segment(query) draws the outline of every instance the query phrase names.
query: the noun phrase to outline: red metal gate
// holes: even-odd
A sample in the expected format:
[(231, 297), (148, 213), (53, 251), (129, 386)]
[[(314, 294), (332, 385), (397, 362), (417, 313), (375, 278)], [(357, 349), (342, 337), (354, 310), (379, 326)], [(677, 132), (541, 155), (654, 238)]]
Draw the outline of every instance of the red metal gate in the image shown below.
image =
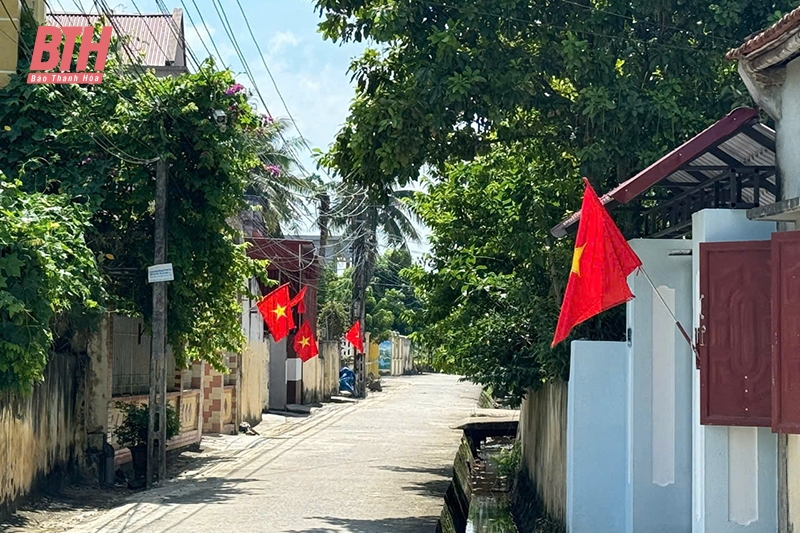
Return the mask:
[(800, 232), (795, 231), (772, 234), (772, 277), (773, 281), (772, 300), (772, 322), (774, 331), (772, 353), (773, 382), (772, 403), (772, 426), (774, 431), (786, 433), (800, 433)]
[(700, 279), (701, 317), (697, 338), (700, 355), (701, 424), (713, 425), (769, 426), (771, 421), (771, 342), (770, 304), (771, 298), (770, 241), (702, 243), (700, 247)]

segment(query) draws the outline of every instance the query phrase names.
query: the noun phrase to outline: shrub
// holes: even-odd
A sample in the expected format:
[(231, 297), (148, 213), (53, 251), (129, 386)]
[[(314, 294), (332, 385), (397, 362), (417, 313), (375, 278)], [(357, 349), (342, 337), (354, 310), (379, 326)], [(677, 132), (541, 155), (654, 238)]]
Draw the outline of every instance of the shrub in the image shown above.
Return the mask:
[[(118, 443), (121, 447), (147, 446), (147, 440), (149, 413), (149, 409), (148, 405), (119, 402), (115, 405), (124, 412), (125, 416), (124, 420), (114, 432)], [(180, 430), (180, 422), (178, 413), (171, 404), (167, 404), (167, 424), (166, 431), (168, 440), (176, 436)], [(157, 415), (155, 427), (159, 428), (159, 421)]]

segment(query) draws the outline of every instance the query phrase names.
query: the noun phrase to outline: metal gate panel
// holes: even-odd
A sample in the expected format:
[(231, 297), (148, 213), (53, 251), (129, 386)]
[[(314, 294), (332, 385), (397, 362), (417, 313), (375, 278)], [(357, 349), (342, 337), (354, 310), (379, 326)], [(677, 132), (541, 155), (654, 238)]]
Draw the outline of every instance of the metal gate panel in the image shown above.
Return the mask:
[(771, 297), (770, 241), (700, 243), (700, 326), (697, 332), (697, 343), (700, 354), (701, 424), (737, 426), (769, 426), (771, 422), (771, 381), (772, 377), (770, 305)]
[(774, 431), (784, 433), (800, 433), (800, 231), (775, 233), (772, 238), (772, 275), (773, 281), (772, 304), (773, 343), (772, 350), (773, 383), (772, 400), (772, 426)]

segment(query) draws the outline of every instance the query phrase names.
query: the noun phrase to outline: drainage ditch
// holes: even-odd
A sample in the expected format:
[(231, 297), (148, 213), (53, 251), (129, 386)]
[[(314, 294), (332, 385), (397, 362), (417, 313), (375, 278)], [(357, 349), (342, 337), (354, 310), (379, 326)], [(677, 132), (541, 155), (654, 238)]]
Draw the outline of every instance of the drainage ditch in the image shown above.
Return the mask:
[(436, 533), (518, 533), (510, 512), (509, 471), (504, 466), (506, 459), (513, 452), (518, 423), (514, 421), (477, 420), (462, 425), (463, 433), (462, 441), (455, 459), (453, 479), (445, 497), (445, 503)]

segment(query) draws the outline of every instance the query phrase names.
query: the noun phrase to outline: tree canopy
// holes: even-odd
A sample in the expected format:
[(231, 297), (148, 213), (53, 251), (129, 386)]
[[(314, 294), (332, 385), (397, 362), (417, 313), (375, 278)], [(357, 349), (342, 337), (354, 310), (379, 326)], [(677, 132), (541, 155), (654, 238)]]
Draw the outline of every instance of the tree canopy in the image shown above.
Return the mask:
[[(488, 150), (492, 143), (537, 136), (540, 123), (547, 122), (554, 139), (579, 157), (582, 171), (597, 181), (618, 180), (726, 112), (744, 95), (733, 64), (723, 61), (724, 52), (798, 3), (792, 0), (728, 0), (721, 3), (693, 0), (664, 2), (659, 0), (585, 2), (562, 0), (317, 0), (317, 6), (324, 19), (320, 26), (324, 36), (337, 41), (367, 41), (376, 45), (353, 62), (352, 69), (357, 86), (349, 117), (328, 158), (343, 176), (363, 184), (376, 186), (396, 180), (402, 185), (417, 177), (422, 164), (438, 165), (453, 157), (467, 159)], [(532, 125), (525, 114), (538, 111), (538, 121)]]
[[(291, 214), (286, 187), (296, 187), (282, 133), (286, 125), (256, 111), (247, 92), (228, 71), (219, 71), (208, 61), (197, 72), (164, 78), (122, 66), (112, 53), (101, 85), (27, 85), (24, 71), (0, 91), (0, 170), (6, 175), (4, 206), (11, 216), (0, 227), (0, 269), (18, 278), (13, 282), (24, 288), (42, 283), (38, 290), (57, 297), (47, 306), (27, 291), (22, 298), (14, 292), (16, 285), (0, 286), (0, 337), (8, 353), (30, 350), (37, 363), (13, 370), (22, 388), (41, 373), (44, 353), (50, 349), (47, 333), (40, 330), (33, 347), (19, 336), (21, 315), (41, 326), (53, 326), (54, 314), (74, 304), (86, 307), (108, 306), (118, 312), (150, 318), (151, 296), (145, 273), (153, 258), (155, 164), (159, 157), (168, 160), (167, 250), (176, 275), (169, 287), (168, 338), (179, 364), (202, 358), (222, 369), (222, 352), (239, 350), (244, 342), (241, 326), (241, 300), (251, 276), (265, 272), (265, 264), (247, 259), (238, 217), (255, 203), (268, 214), (262, 220), (272, 228)], [(52, 248), (31, 249), (34, 229), (43, 231), (38, 239), (64, 239), (55, 257)], [(18, 225), (26, 217), (35, 217), (39, 225), (29, 230)], [(226, 119), (222, 126), (214, 117), (215, 111), (224, 111)], [(28, 267), (7, 266), (18, 259), (27, 262)], [(32, 281), (37, 275), (47, 283)]]
[[(568, 374), (567, 348), (549, 349), (568, 265), (571, 242), (553, 242), (547, 230), (579, 205), (580, 176), (586, 175), (599, 191), (607, 190), (749, 99), (732, 63), (724, 61), (724, 52), (797, 5), (797, 0), (658, 1), (502, 0), (316, 0), (324, 36), (335, 41), (367, 41), (373, 46), (351, 64), (357, 90), (346, 122), (323, 161), (351, 181), (375, 191), (410, 182), (423, 173), (429, 176), (429, 192), (418, 197), (418, 212), (433, 234), (430, 264), (406, 273), (419, 290), (424, 309), (418, 318), (422, 336), (436, 352), (441, 367), (460, 372), (513, 398), (547, 379), (565, 379)], [(599, 317), (575, 335), (617, 339), (623, 333), (618, 310)]]

